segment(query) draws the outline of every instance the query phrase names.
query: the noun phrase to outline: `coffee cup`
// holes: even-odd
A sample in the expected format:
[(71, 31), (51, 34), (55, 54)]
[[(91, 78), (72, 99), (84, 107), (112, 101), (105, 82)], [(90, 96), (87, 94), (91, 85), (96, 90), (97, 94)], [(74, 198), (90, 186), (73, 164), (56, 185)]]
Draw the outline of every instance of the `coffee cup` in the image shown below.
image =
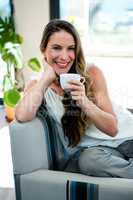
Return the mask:
[(80, 74), (72, 73), (62, 73), (64, 74), (60, 74), (60, 84), (63, 90), (64, 89), (67, 87), (69, 81), (74, 80), (84, 83), (85, 82), (85, 78), (83, 76), (82, 78)]

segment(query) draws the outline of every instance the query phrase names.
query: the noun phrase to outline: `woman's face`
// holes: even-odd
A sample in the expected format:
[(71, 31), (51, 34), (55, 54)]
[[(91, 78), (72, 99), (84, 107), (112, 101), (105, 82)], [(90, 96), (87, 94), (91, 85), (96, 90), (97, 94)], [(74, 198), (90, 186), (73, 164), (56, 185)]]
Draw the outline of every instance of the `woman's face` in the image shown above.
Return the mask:
[(52, 66), (57, 74), (67, 73), (70, 69), (75, 59), (75, 42), (73, 36), (69, 33), (63, 30), (56, 32), (50, 36), (49, 41), (45, 50), (44, 55), (46, 62)]

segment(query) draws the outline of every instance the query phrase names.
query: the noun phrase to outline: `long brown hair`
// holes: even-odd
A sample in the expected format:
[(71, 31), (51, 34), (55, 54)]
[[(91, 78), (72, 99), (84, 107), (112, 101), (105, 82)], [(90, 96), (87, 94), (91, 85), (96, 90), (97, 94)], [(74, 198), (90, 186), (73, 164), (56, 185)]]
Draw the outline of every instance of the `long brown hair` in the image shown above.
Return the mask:
[[(73, 36), (75, 43), (75, 60), (69, 72), (67, 73), (76, 73), (81, 74), (81, 76), (85, 77), (85, 81), (84, 86), (85, 84), (85, 90), (87, 97), (91, 100), (95, 99), (94, 98), (92, 87), (92, 82), (89, 74), (87, 71), (86, 65), (81, 45), (81, 43), (78, 32), (76, 30), (72, 24), (64, 20), (53, 19), (46, 26), (44, 30), (40, 46), (40, 49), (42, 53), (45, 51), (51, 35), (52, 35), (56, 32), (63, 30), (69, 33)], [(64, 133), (68, 138), (69, 142), (69, 146), (75, 146), (78, 144), (85, 133), (86, 125), (87, 127), (90, 122), (91, 124), (91, 120), (87, 117), (86, 116), (76, 104), (74, 100), (73, 101), (69, 92), (65, 92), (64, 97), (62, 101), (63, 104), (65, 109), (65, 112), (61, 120), (62, 125), (64, 132)]]

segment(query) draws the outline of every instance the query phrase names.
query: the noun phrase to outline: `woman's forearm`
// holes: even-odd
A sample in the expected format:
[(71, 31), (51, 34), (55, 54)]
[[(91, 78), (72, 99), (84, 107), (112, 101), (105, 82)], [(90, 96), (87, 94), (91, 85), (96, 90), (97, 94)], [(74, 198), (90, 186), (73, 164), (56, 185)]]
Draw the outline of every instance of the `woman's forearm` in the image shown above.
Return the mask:
[(15, 116), (16, 120), (23, 122), (32, 120), (36, 115), (36, 113), (38, 109), (41, 104), (44, 97), (44, 94), (49, 85), (53, 82), (54, 78), (53, 76), (48, 76), (50, 75), (45, 73), (40, 80), (36, 81), (33, 85), (26, 90), (26, 92), (24, 92), (24, 96), (20, 102), (18, 104), (15, 109)]
[(90, 117), (92, 121), (98, 129), (99, 129), (106, 134), (113, 137), (116, 135), (118, 130), (117, 129), (117, 121), (116, 117), (112, 114), (104, 111), (94, 104), (92, 101), (88, 100), (87, 101), (84, 107), (83, 106), (83, 110), (86, 114), (86, 115)]

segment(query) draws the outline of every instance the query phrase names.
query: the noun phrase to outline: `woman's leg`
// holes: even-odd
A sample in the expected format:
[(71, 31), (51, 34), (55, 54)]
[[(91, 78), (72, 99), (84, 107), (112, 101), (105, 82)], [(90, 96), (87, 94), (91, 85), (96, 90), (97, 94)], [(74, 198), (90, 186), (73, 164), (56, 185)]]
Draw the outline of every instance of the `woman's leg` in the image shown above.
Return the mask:
[(77, 151), (69, 160), (66, 165), (64, 171), (68, 172), (79, 173), (80, 173), (79, 166), (78, 168), (78, 163), (79, 157), (81, 153), (83, 150), (82, 148), (81, 150)]
[(98, 147), (93, 147), (86, 149), (82, 152), (81, 153), (78, 160), (78, 166), (80, 170), (81, 173), (88, 175), (104, 177), (118, 177), (129, 178), (133, 178), (133, 159), (126, 160), (125, 158), (117, 149), (108, 147), (100, 146), (96, 146)]

